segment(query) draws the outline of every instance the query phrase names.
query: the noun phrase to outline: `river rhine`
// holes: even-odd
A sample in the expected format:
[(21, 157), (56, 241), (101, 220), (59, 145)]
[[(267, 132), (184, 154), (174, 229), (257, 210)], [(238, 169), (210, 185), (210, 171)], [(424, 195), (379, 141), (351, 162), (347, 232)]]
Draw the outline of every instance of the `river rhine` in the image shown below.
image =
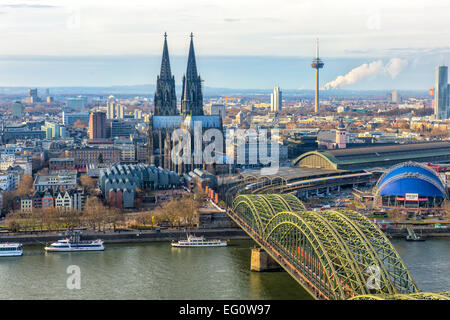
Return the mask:
[[(117, 244), (107, 244), (105, 252), (63, 253), (44, 253), (43, 247), (29, 246), (24, 248), (24, 255), (20, 257), (0, 258), (0, 299), (193, 299), (197, 300), (218, 299), (310, 299), (307, 293), (285, 272), (270, 272), (262, 273), (250, 272), (250, 248), (254, 246), (252, 241), (238, 240), (231, 242), (227, 248), (173, 248), (167, 243)], [(428, 239), (424, 242), (407, 242), (403, 240), (392, 240), (421, 291), (450, 291), (450, 238)], [(66, 271), (69, 265), (78, 265), (81, 271), (81, 289), (67, 289), (66, 282), (69, 275)]]

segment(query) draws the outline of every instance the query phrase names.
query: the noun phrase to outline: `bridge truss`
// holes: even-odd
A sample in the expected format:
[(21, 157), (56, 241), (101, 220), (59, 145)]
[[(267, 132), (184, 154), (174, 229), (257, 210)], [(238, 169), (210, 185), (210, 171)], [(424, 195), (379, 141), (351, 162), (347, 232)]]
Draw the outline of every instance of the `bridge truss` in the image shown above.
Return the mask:
[(381, 295), (366, 295), (356, 296), (349, 299), (350, 300), (450, 300), (450, 292), (439, 292), (435, 293), (427, 292), (417, 292), (419, 293), (407, 294)]
[(246, 194), (237, 196), (232, 203), (232, 210), (228, 211), (229, 216), (260, 245), (313, 296), (318, 299), (347, 299), (359, 296), (386, 295), (405, 295), (418, 293), (418, 289), (407, 269), (393, 246), (383, 233), (364, 216), (354, 211), (307, 211), (301, 201), (291, 194)]

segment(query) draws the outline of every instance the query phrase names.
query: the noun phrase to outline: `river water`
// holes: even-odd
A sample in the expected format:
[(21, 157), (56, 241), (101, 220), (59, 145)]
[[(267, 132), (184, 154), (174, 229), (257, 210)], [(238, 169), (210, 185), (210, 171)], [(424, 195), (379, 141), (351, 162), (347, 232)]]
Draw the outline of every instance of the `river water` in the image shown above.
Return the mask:
[[(0, 299), (196, 299), (310, 299), (307, 293), (285, 272), (268, 272), (262, 273), (250, 272), (250, 250), (254, 245), (253, 241), (239, 240), (231, 241), (229, 247), (217, 248), (172, 248), (168, 243), (108, 244), (105, 252), (62, 253), (45, 253), (42, 247), (33, 246), (25, 247), (23, 257), (0, 258)], [(439, 291), (450, 290), (450, 239), (430, 239), (424, 242), (407, 242), (403, 240), (392, 240), (420, 289), (424, 291)], [(68, 276), (67, 268), (73, 264), (80, 268), (81, 289), (67, 289)]]

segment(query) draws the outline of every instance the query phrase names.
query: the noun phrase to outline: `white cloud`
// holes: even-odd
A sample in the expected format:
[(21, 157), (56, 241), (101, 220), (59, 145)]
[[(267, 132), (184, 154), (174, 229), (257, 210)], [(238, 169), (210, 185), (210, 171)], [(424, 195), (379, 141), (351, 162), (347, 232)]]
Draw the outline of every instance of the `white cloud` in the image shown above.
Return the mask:
[[(306, 0), (245, 0), (216, 0), (173, 0), (159, 1), (137, 0), (92, 0), (23, 0), (19, 2), (11, 0), (2, 0), (0, 31), (1, 54), (83, 55), (122, 54), (160, 54), (162, 33), (168, 31), (171, 54), (185, 54), (189, 35), (192, 30), (196, 36), (196, 46), (201, 55), (251, 55), (314, 56), (314, 40), (318, 35), (321, 39), (321, 52), (324, 57), (337, 56), (348, 56), (349, 52), (365, 50), (373, 56), (385, 55), (387, 49), (397, 47), (427, 47), (450, 46), (450, 30), (445, 15), (450, 9), (450, 3), (445, 0), (425, 2), (419, 0), (377, 1), (376, 7), (367, 2), (355, 0), (324, 0), (320, 1)], [(73, 12), (80, 12), (79, 21), (74, 17)]]

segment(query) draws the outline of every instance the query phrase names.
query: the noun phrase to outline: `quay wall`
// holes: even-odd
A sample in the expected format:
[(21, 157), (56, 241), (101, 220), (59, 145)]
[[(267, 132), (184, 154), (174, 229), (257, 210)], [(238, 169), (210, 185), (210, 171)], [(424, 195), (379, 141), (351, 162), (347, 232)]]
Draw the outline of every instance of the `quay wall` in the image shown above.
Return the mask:
[[(187, 231), (181, 230), (161, 230), (160, 232), (152, 231), (135, 231), (108, 232), (104, 232), (83, 231), (81, 236), (82, 240), (91, 240), (100, 239), (104, 240), (105, 244), (112, 243), (124, 243), (147, 242), (166, 242), (174, 240), (186, 239)], [(44, 245), (50, 242), (54, 242), (65, 237), (64, 233), (60, 234), (55, 233), (47, 234), (26, 234), (0, 235), (0, 242), (18, 242), (27, 245)], [(194, 234), (198, 236), (202, 235), (209, 239), (213, 239), (218, 238), (223, 240), (234, 239), (243, 239), (247, 240), (251, 238), (242, 230), (234, 228), (228, 229), (212, 229), (208, 230), (202, 229), (192, 229), (188, 231), (190, 234)]]

